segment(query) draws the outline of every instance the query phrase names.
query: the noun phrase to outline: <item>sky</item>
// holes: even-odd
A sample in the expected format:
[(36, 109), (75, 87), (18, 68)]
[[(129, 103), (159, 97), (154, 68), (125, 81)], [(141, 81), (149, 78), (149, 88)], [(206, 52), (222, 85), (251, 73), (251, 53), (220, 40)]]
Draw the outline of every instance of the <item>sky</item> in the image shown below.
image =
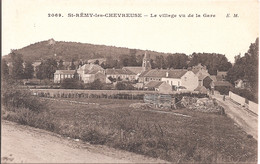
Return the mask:
[[(11, 49), (18, 49), (34, 43), (50, 39), (52, 38), (57, 41), (69, 41), (94, 44), (141, 49), (169, 53), (184, 53), (189, 55), (195, 52), (220, 53), (225, 55), (229, 61), (234, 62), (234, 56), (240, 53), (243, 55), (248, 49), (251, 43), (253, 43), (259, 35), (259, 2), (256, 0), (232, 0), (227, 2), (210, 0), (192, 1), (188, 0), (180, 1), (139, 0), (113, 1), (96, 0), (98, 1), (80, 0), (2, 0), (2, 55), (7, 55)], [(68, 13), (96, 13), (100, 14), (113, 13), (141, 13), (142, 17), (133, 18), (105, 17), (107, 18), (89, 17), (68, 17)], [(53, 13), (59, 13), (64, 17), (47, 17)], [(177, 16), (173, 18), (167, 17), (160, 17), (161, 14), (173, 15)], [(215, 15), (215, 17), (203, 17), (203, 15)], [(185, 14), (186, 17), (179, 17), (179, 14)], [(191, 13), (194, 17), (187, 17)], [(202, 17), (195, 17), (196, 13)], [(238, 14), (238, 17), (233, 17), (234, 14)], [(151, 17), (151, 15), (157, 15), (157, 17)], [(227, 18), (228, 13), (231, 17)]]

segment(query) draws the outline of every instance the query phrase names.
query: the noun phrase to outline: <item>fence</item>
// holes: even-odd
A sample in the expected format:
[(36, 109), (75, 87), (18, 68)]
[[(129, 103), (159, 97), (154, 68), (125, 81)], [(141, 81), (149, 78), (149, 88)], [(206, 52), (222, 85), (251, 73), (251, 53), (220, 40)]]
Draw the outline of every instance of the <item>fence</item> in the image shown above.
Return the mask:
[(255, 103), (251, 101), (248, 101), (247, 99), (233, 93), (234, 92), (229, 91), (229, 96), (232, 100), (241, 105), (245, 106), (251, 111), (257, 114), (258, 114), (258, 104)]

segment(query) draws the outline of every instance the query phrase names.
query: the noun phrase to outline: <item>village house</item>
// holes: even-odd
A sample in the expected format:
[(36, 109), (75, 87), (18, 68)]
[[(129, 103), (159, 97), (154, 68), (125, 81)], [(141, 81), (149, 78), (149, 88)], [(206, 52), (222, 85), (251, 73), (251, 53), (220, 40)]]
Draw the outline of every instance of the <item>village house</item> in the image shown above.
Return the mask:
[(208, 78), (210, 75), (208, 72), (207, 68), (200, 63), (196, 66), (194, 66), (192, 67), (192, 71), (198, 78), (198, 85), (200, 86), (204, 86), (205, 81), (204, 80), (204, 79), (209, 80), (209, 78)]
[(227, 81), (212, 81), (210, 85), (211, 87), (211, 91), (213, 95), (215, 91), (216, 91), (223, 92), (219, 94), (228, 94), (228, 91), (232, 88), (232, 84)]
[(127, 69), (107, 69), (105, 70), (106, 78), (112, 77), (110, 78), (113, 78), (117, 80), (128, 81), (132, 81), (136, 80), (136, 74), (131, 71), (130, 71)]
[(250, 85), (248, 80), (243, 80), (239, 79), (235, 81), (235, 88), (245, 89), (250, 88)]
[(84, 82), (85, 83), (90, 83), (96, 80), (97, 79), (101, 80), (100, 81), (105, 83), (106, 81), (105, 70), (101, 67), (99, 65), (91, 64), (86, 64), (82, 66), (81, 66), (76, 70), (56, 70), (56, 72), (54, 74), (54, 81), (55, 83), (59, 83), (64, 79), (69, 78), (73, 78), (77, 73), (78, 78)]
[(69, 78), (73, 78), (76, 72), (76, 70), (56, 70), (56, 72), (54, 74), (54, 83), (61, 83), (63, 79)]
[(135, 78), (137, 81), (140, 75), (143, 71), (143, 67), (132, 67), (126, 66), (128, 67), (124, 67), (121, 69), (126, 70), (133, 72), (135, 74)]
[(84, 64), (83, 66), (79, 66), (79, 68), (77, 70), (78, 75), (80, 80), (81, 80), (85, 83), (91, 83), (98, 79), (103, 83), (107, 82), (106, 81), (105, 71), (101, 66), (94, 64)]
[(171, 86), (173, 86), (177, 88), (185, 88), (188, 90), (193, 90), (198, 87), (198, 78), (193, 72), (186, 69), (176, 69), (164, 70), (154, 69), (152, 70), (146, 71), (140, 75), (140, 81), (144, 83), (145, 84), (149, 83), (151, 81), (164, 81)]
[(217, 81), (225, 81), (227, 74), (227, 72), (225, 71), (217, 71), (217, 76), (216, 74)]

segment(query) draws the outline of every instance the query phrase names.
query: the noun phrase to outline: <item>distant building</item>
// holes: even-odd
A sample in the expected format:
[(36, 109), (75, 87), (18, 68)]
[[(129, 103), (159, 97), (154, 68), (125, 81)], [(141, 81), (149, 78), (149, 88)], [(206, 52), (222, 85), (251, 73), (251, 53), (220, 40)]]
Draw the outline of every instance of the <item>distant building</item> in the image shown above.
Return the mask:
[(124, 81), (132, 81), (136, 80), (136, 74), (131, 71), (127, 69), (106, 69), (105, 72), (107, 78), (111, 77), (118, 80), (119, 79), (123, 80)]
[(203, 86), (204, 80), (206, 77), (210, 76), (210, 74), (209, 74), (207, 69), (206, 66), (201, 65), (201, 64), (200, 62), (197, 66), (193, 66), (192, 68), (192, 72), (198, 77), (198, 80), (199, 86)]
[(137, 80), (142, 72), (143, 72), (143, 67), (124, 67), (121, 69), (126, 70), (133, 72), (135, 75), (135, 79)]
[(217, 77), (216, 75), (217, 81), (224, 81), (225, 80), (227, 75), (227, 71), (217, 71)]
[(189, 71), (185, 69), (178, 69), (164, 70), (154, 69), (152, 70), (146, 71), (141, 74), (139, 78), (140, 82), (142, 82), (145, 84), (149, 83), (151, 81), (164, 81), (171, 86), (174, 86), (178, 88), (182, 86), (183, 87), (184, 87), (188, 90), (193, 90), (198, 87), (198, 77), (191, 71)]
[(76, 72), (75, 70), (56, 70), (56, 72), (54, 74), (54, 83), (61, 83), (62, 81), (63, 80), (67, 78), (74, 78), (74, 76)]
[(250, 85), (248, 80), (243, 80), (239, 79), (235, 81), (235, 88), (245, 89), (250, 88)]
[(82, 66), (81, 66), (76, 70), (56, 70), (56, 72), (54, 74), (54, 81), (55, 83), (59, 83), (64, 79), (69, 78), (73, 78), (76, 73), (77, 73), (79, 79), (83, 81), (85, 83), (89, 83), (93, 82), (97, 79), (104, 83), (106, 82), (105, 70), (101, 67), (98, 65), (90, 64), (86, 64)]
[(211, 84), (211, 90), (213, 95), (215, 90), (223, 93), (220, 94), (228, 94), (228, 91), (232, 88), (232, 84), (227, 81), (212, 81)]
[(208, 75), (209, 76), (208, 70), (207, 70), (206, 66), (202, 66), (200, 62), (197, 66), (193, 66), (192, 68), (192, 72), (196, 75), (198, 76), (203, 75)]
[(81, 80), (85, 83), (90, 83), (96, 80), (96, 79), (100, 79), (99, 80), (104, 83), (106, 82), (105, 70), (100, 66), (95, 64), (84, 64), (84, 65), (79, 67), (77, 70), (78, 75), (80, 80)]

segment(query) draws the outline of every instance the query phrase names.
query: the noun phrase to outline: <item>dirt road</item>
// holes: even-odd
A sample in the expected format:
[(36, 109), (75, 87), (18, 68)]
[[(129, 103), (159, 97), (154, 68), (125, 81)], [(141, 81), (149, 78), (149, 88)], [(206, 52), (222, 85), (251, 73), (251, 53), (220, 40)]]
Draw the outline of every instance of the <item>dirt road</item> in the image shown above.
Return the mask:
[(223, 96), (217, 94), (213, 96), (214, 99), (215, 97), (218, 101), (225, 109), (226, 114), (231, 118), (246, 132), (251, 135), (257, 140), (258, 140), (258, 117), (255, 115), (247, 111), (240, 106), (231, 101), (229, 97), (228, 96), (224, 102), (223, 100)]
[(132, 153), (124, 151), (118, 150), (104, 146), (95, 145), (91, 145), (87, 143), (73, 139), (66, 138), (58, 135), (54, 133), (48, 132), (44, 130), (33, 128), (28, 126), (24, 126), (11, 122), (2, 120), (2, 127), (1, 138), (2, 142), (1, 151), (1, 162), (4, 163), (160, 163), (165, 163), (166, 161), (150, 158)]

